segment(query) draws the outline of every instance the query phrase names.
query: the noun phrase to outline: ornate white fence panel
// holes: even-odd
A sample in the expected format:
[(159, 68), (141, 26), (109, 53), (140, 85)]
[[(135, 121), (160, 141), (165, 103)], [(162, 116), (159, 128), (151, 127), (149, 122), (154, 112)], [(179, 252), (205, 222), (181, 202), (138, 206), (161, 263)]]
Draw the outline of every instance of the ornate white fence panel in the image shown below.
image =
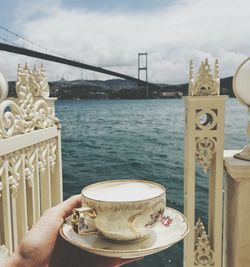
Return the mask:
[[(224, 138), (224, 125), (225, 101), (228, 96), (219, 96), (220, 81), (218, 75), (218, 61), (215, 62), (215, 68), (213, 74), (207, 59), (201, 65), (196, 80), (193, 76), (193, 66), (191, 62), (190, 69), (189, 96), (185, 97), (186, 111), (185, 153), (184, 174), (184, 212), (190, 224), (190, 232), (184, 241), (184, 267), (191, 267), (212, 266), (217, 267), (222, 267), (222, 225), (223, 183), (223, 160)], [(195, 224), (195, 195), (196, 173), (196, 164), (199, 164), (206, 174), (208, 172), (209, 185), (208, 234), (200, 218)]]
[(26, 63), (24, 67), (18, 66), (16, 88), (17, 98), (8, 99), (4, 99), (6, 94), (6, 84), (1, 74), (0, 81), (0, 255), (7, 255), (7, 251), (11, 254), (15, 249), (25, 234), (32, 226), (46, 209), (58, 203), (62, 200), (61, 142), (60, 135), (60, 124), (54, 113), (54, 103), (55, 99), (49, 97), (49, 86), (46, 77), (45, 69), (42, 64), (40, 71), (36, 66), (31, 70)]

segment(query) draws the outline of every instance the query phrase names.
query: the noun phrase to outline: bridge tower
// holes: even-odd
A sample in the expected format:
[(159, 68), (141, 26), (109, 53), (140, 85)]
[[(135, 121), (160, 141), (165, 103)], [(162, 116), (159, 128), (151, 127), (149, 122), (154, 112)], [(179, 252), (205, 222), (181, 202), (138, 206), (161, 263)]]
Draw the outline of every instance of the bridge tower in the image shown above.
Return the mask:
[(148, 63), (147, 52), (143, 52), (145, 53), (138, 53), (138, 88), (140, 88), (140, 83), (139, 81), (141, 77), (140, 72), (143, 71), (145, 72), (146, 90), (146, 97), (148, 97)]

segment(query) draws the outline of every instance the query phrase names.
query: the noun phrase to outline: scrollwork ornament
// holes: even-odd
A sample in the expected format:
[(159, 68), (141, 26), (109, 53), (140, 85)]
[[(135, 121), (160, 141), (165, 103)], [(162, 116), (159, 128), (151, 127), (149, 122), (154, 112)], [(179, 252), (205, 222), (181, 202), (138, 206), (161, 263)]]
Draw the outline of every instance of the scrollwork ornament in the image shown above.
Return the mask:
[(23, 129), (22, 125), (24, 121), (20, 107), (14, 102), (9, 100), (6, 100), (0, 104), (0, 139), (10, 137), (16, 133), (21, 133), (23, 132), (22, 128)]
[(204, 266), (213, 266), (214, 264), (214, 253), (212, 249), (211, 248), (209, 240), (205, 230), (205, 228), (200, 218), (199, 219), (195, 227), (195, 254), (194, 252), (195, 260), (194, 258), (195, 265)]
[(42, 173), (44, 173), (46, 169), (47, 164), (46, 163), (46, 157), (47, 149), (46, 142), (44, 142), (40, 144), (38, 148), (38, 161), (39, 171)]
[(34, 170), (35, 172), (34, 161), (33, 163), (35, 156), (35, 149), (33, 146), (25, 150), (25, 176), (28, 183), (28, 186), (31, 188), (33, 186), (34, 180)]
[(201, 237), (199, 237), (195, 252), (195, 263), (196, 265), (209, 266), (213, 266), (214, 264), (214, 253), (211, 248), (208, 238), (208, 237), (205, 232), (202, 232), (202, 233)]
[(208, 237), (205, 232), (202, 232), (202, 234), (199, 238), (196, 248), (195, 253), (195, 263), (196, 265), (207, 266), (213, 266), (214, 264), (214, 254), (213, 250), (212, 250), (209, 242)]
[(53, 125), (52, 121), (49, 118), (49, 112), (47, 103), (43, 100), (39, 100), (35, 103), (34, 108), (35, 112), (36, 122), (35, 124), (36, 128), (41, 129), (49, 127)]
[(47, 128), (56, 125), (59, 121), (49, 107), (44, 99), (49, 97), (49, 87), (44, 66), (42, 64), (40, 72), (35, 66), (32, 72), (27, 64), (22, 68), (20, 64), (18, 65), (17, 74), (16, 90), (17, 94), (17, 99), (13, 100), (5, 100), (0, 103), (0, 139), (7, 138), (19, 134), (30, 132), (34, 130)]
[(9, 178), (8, 176), (10, 188), (14, 197), (16, 197), (16, 194), (18, 189), (20, 177), (21, 177), (20, 172), (20, 166), (22, 161), (21, 152), (22, 151), (17, 151), (19, 152), (11, 153), (8, 158), (9, 166), (8, 164)]
[(52, 173), (53, 171), (54, 173), (54, 169), (56, 161), (56, 151), (57, 147), (56, 140), (55, 138), (51, 140), (49, 146), (50, 147), (49, 150), (49, 159)]
[(210, 167), (212, 159), (214, 155), (216, 146), (216, 143), (214, 138), (202, 137), (203, 138), (198, 138), (196, 141), (196, 158), (200, 164), (203, 169), (204, 172), (206, 173)]

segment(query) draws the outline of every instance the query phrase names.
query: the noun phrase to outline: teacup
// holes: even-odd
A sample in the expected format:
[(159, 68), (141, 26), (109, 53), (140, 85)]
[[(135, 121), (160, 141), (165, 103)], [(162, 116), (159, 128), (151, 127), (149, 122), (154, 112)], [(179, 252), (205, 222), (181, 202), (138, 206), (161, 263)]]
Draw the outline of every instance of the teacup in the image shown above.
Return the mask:
[(127, 241), (138, 240), (147, 236), (152, 230), (152, 228), (163, 214), (166, 206), (166, 195), (165, 188), (161, 185), (150, 181), (138, 180), (111, 180), (93, 184), (86, 187), (81, 191), (82, 199), (82, 207), (78, 209), (75, 209), (72, 218), (72, 224), (75, 231), (79, 234), (84, 234), (92, 232), (96, 232), (106, 238), (119, 241)]

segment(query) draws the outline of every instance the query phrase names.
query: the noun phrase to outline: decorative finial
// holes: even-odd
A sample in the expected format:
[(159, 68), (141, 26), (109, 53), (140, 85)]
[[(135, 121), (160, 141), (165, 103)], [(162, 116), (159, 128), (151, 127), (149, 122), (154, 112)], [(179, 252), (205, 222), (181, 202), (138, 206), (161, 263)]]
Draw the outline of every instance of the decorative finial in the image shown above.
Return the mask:
[(191, 94), (193, 90), (194, 83), (194, 79), (193, 74), (194, 74), (193, 69), (193, 62), (194, 61), (190, 60), (189, 73), (189, 84), (188, 91), (188, 95), (192, 95)]
[(219, 79), (219, 63), (217, 58), (215, 61), (214, 73), (214, 77), (215, 79)]
[(194, 61), (190, 60), (190, 69), (189, 76), (189, 80), (192, 80), (194, 78), (193, 75), (193, 62)]
[(207, 58), (203, 61), (202, 61), (196, 78), (194, 81), (193, 74), (193, 65), (194, 64), (190, 63), (190, 80), (189, 91), (189, 95), (194, 96), (202, 96), (215, 95), (219, 95), (220, 84), (219, 75), (219, 67), (218, 60), (215, 61), (215, 65), (214, 74), (213, 76), (210, 65)]
[(29, 69), (28, 63), (26, 61), (23, 69), (28, 71)]

